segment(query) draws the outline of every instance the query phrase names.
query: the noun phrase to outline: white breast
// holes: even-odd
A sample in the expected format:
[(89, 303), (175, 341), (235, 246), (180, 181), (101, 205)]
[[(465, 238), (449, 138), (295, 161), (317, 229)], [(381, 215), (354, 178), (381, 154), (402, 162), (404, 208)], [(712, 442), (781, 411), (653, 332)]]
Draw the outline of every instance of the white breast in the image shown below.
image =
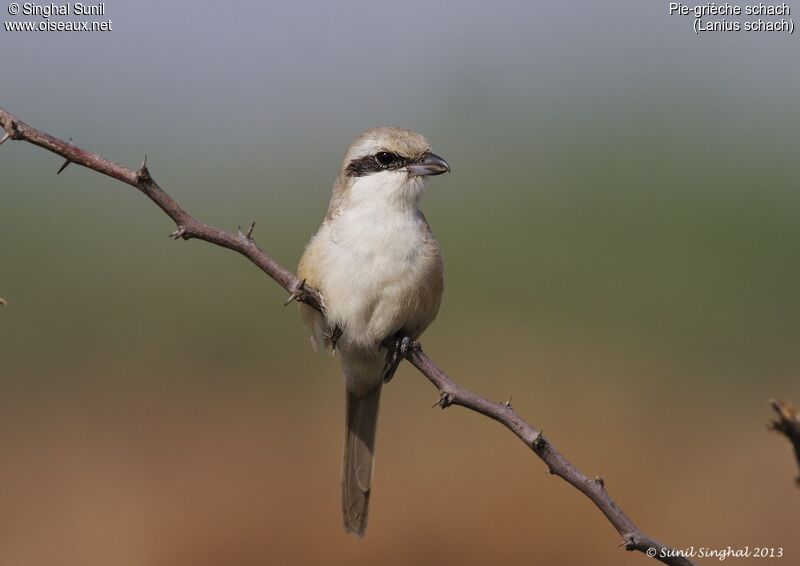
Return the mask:
[(418, 195), (398, 194), (402, 191), (421, 191), (421, 183), (417, 184), (403, 173), (386, 172), (357, 179), (349, 191), (347, 205), (324, 226), (315, 238), (320, 246), (323, 278), (321, 291), (326, 298), (326, 313), (328, 320), (342, 328), (345, 342), (354, 347), (373, 347), (391, 333), (402, 327), (409, 305), (418, 294), (425, 272), (436, 253), (435, 242), (430, 236), (426, 222), (416, 206)]

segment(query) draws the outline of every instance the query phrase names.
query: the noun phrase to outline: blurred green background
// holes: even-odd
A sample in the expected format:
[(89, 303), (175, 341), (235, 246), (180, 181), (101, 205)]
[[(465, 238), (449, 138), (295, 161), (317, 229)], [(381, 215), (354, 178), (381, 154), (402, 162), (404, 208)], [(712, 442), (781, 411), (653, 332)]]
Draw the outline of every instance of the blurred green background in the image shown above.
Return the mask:
[[(423, 207), (445, 252), (446, 294), (439, 318), (422, 340), (428, 352), (458, 382), (497, 401), (513, 395), (514, 407), (586, 473), (602, 475), (613, 497), (644, 531), (676, 547), (783, 546), (788, 564), (798, 562), (798, 495), (788, 443), (764, 430), (771, 396), (799, 399), (800, 281), (800, 211), (798, 153), (800, 44), (795, 36), (765, 33), (693, 34), (690, 18), (667, 15), (667, 2), (451, 3), (307, 2), (292, 6), (274, 3), (105, 3), (112, 33), (0, 33), (0, 105), (32, 125), (133, 167), (147, 154), (152, 173), (165, 189), (198, 218), (229, 230), (256, 220), (255, 237), (279, 261), (293, 268), (322, 218), (343, 151), (359, 131), (378, 124), (401, 125), (424, 133), (454, 171), (432, 182)], [(171, 222), (136, 190), (73, 165), (56, 178), (62, 160), (35, 147), (9, 141), (0, 148), (0, 295), (9, 302), (0, 312), (0, 564), (180, 566), (282, 564), (644, 564), (648, 558), (618, 549), (618, 536), (591, 503), (554, 476), (506, 430), (463, 409), (431, 410), (437, 392), (406, 366), (384, 394), (370, 526), (364, 541), (344, 535), (340, 525), (338, 490), (344, 397), (336, 362), (312, 354), (294, 308), (281, 308), (286, 293), (237, 255), (199, 242), (171, 242)]]

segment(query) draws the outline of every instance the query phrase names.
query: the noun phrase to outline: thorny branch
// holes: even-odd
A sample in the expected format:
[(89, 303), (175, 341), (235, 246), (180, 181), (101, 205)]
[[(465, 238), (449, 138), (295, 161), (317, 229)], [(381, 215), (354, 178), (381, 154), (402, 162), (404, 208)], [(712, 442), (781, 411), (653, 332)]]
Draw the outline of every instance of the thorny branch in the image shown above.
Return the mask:
[[(70, 163), (82, 166), (121, 181), (141, 191), (175, 222), (176, 230), (170, 235), (175, 239), (199, 239), (237, 252), (248, 259), (290, 293), (289, 300), (297, 300), (320, 310), (324, 310), (324, 301), (318, 291), (307, 286), (291, 272), (276, 262), (257, 246), (252, 236), (253, 225), (244, 233), (240, 231), (235, 235), (196, 220), (159, 187), (148, 171), (146, 158), (137, 170), (130, 169), (32, 127), (0, 108), (0, 122), (5, 132), (0, 144), (10, 139), (24, 141), (41, 147), (66, 159), (59, 173)], [(678, 551), (661, 544), (640, 530), (612, 499), (606, 490), (602, 479), (585, 475), (566, 459), (539, 430), (526, 422), (517, 414), (509, 402), (501, 403), (492, 402), (456, 384), (416, 345), (406, 352), (406, 358), (439, 390), (440, 400), (434, 405), (445, 408), (451, 405), (459, 405), (493, 419), (508, 428), (548, 466), (549, 472), (562, 478), (590, 499), (601, 511), (623, 539), (621, 546), (630, 551), (637, 550), (666, 564), (678, 566), (692, 566), (692, 562)]]
[[(783, 435), (789, 440), (793, 447), (798, 466), (800, 469), (800, 413), (787, 401), (781, 401), (771, 400), (770, 404), (777, 414), (777, 418), (769, 423), (768, 427), (773, 430)], [(800, 487), (800, 474), (795, 479), (796, 484)]]

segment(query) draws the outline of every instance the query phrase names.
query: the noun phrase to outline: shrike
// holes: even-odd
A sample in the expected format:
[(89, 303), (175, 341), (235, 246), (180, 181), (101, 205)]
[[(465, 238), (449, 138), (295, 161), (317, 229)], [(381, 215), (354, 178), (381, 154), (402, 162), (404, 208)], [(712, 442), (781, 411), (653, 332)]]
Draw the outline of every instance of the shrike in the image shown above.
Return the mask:
[(393, 127), (380, 127), (368, 130), (355, 139), (346, 152), (325, 219), (306, 249), (298, 268), (299, 277), (322, 293), (325, 315), (301, 303), (300, 310), (304, 322), (310, 331), (312, 343), (318, 351), (338, 351), (346, 388), (346, 422), (342, 479), (342, 507), (345, 530), (362, 536), (366, 528), (373, 466), (376, 424), (382, 384), (390, 379), (400, 359), (396, 349), (388, 353), (380, 347), (385, 339), (405, 335), (415, 340), (436, 317), (443, 293), (443, 267), (441, 251), (419, 206), (427, 177), (448, 172), (450, 167), (442, 158), (434, 154), (425, 138), (411, 131)]

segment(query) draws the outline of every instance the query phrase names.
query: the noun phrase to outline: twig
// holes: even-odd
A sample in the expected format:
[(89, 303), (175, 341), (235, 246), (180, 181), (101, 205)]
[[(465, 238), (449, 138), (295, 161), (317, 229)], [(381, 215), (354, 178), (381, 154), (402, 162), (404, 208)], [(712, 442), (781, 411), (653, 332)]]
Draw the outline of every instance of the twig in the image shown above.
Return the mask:
[[(246, 257), (290, 293), (290, 300), (302, 302), (323, 312), (324, 303), (318, 291), (309, 287), (291, 272), (273, 260), (256, 245), (252, 238), (252, 225), (246, 234), (234, 235), (196, 220), (167, 195), (151, 177), (145, 160), (137, 171), (130, 169), (31, 127), (0, 108), (0, 122), (8, 138), (32, 143), (60, 156), (72, 163), (85, 167), (131, 185), (143, 193), (173, 220), (178, 228), (170, 235), (176, 239), (199, 239), (237, 252)], [(666, 564), (678, 566), (692, 566), (692, 562), (676, 551), (656, 541), (641, 531), (610, 497), (601, 480), (590, 478), (577, 469), (546, 439), (542, 433), (519, 417), (509, 403), (492, 402), (456, 384), (427, 356), (418, 344), (406, 352), (407, 359), (439, 390), (440, 397), (435, 406), (459, 405), (486, 416), (504, 425), (525, 443), (548, 467), (551, 473), (562, 478), (590, 499), (603, 513), (623, 539), (622, 545), (627, 549), (643, 552)]]
[[(794, 450), (796, 461), (800, 469), (800, 414), (789, 401), (782, 401), (770, 400), (770, 404), (777, 414), (777, 418), (768, 424), (768, 428), (777, 432), (785, 436), (790, 442)], [(796, 484), (800, 487), (800, 474), (795, 479)]]
[[(10, 139), (26, 141), (56, 154), (75, 164), (85, 167), (123, 182), (136, 188), (142, 192), (176, 223), (178, 229), (171, 235), (176, 239), (200, 239), (237, 252), (243, 255), (288, 291), (300, 282), (293, 273), (276, 262), (259, 249), (252, 239), (241, 238), (196, 220), (184, 210), (152, 179), (145, 160), (138, 170), (130, 169), (31, 127), (0, 108), (0, 122)], [(296, 299), (318, 308), (320, 304), (319, 294), (310, 288)]]

